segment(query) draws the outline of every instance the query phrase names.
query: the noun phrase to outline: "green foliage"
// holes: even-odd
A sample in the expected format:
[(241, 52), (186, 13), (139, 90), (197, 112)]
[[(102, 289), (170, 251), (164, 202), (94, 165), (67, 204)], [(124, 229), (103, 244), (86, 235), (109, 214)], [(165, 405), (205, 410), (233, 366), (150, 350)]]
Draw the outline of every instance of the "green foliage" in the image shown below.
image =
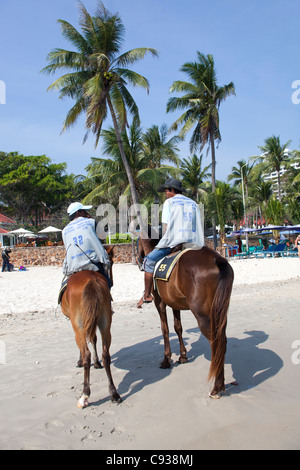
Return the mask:
[(269, 201), (267, 204), (266, 209), (266, 214), (267, 222), (268, 224), (279, 225), (283, 224), (284, 220), (284, 211), (283, 204), (273, 196)]
[(193, 131), (190, 141), (190, 151), (193, 152), (200, 146), (201, 150), (208, 142), (211, 146), (212, 168), (212, 186), (214, 191), (215, 185), (215, 156), (214, 141), (221, 141), (219, 121), (219, 107), (221, 102), (225, 100), (228, 96), (235, 94), (235, 88), (232, 82), (226, 85), (218, 87), (216, 73), (213, 56), (211, 54), (205, 55), (197, 51), (197, 62), (186, 62), (179, 71), (186, 73), (190, 81), (174, 81), (169, 91), (183, 93), (182, 97), (174, 97), (170, 98), (167, 104), (167, 112), (179, 110), (185, 110), (183, 114), (173, 123), (170, 129), (175, 131), (181, 126), (181, 130), (178, 136), (183, 137), (193, 129)]
[(74, 195), (74, 189), (73, 176), (66, 174), (66, 163), (53, 164), (49, 158), (44, 155), (40, 156), (27, 156), (21, 155), (16, 152), (6, 153), (0, 151), (0, 189), (1, 201), (16, 218), (22, 221), (29, 220), (36, 225), (43, 219), (43, 215), (48, 215), (62, 207)]
[(121, 234), (117, 233), (112, 235), (110, 241), (109, 240), (109, 236), (106, 237), (106, 244), (110, 243), (113, 244), (127, 244), (132, 242), (130, 235), (126, 234)]

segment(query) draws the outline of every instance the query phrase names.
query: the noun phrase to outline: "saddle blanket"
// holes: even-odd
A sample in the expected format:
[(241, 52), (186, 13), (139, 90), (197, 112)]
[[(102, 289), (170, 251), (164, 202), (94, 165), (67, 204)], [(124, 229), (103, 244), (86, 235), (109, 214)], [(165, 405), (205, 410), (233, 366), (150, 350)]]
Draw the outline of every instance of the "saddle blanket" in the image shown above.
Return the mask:
[(188, 248), (181, 251), (169, 254), (158, 262), (155, 267), (154, 273), (153, 275), (155, 280), (157, 280), (168, 281), (171, 274), (175, 266), (182, 255), (188, 251), (189, 251), (193, 248)]

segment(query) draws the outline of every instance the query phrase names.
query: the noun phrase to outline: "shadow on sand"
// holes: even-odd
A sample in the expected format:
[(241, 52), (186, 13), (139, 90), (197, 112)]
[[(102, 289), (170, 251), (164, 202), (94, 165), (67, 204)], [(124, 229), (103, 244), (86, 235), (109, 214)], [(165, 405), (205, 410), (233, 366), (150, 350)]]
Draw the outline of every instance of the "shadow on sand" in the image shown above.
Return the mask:
[[(227, 346), (226, 363), (231, 365), (234, 379), (238, 382), (238, 386), (230, 387), (229, 394), (239, 393), (256, 387), (263, 382), (276, 375), (283, 365), (282, 359), (270, 349), (258, 347), (268, 339), (268, 335), (263, 331), (246, 331), (243, 338), (228, 338)], [(121, 349), (112, 356), (112, 363), (116, 368), (128, 371), (117, 386), (118, 391), (123, 400), (140, 391), (148, 385), (164, 379), (171, 373), (173, 368), (180, 365), (174, 361), (170, 369), (160, 369), (159, 365), (163, 357), (162, 336), (153, 338)], [(200, 334), (198, 328), (193, 328), (186, 331), (185, 338), (185, 343), (190, 342), (187, 355), (190, 363), (203, 354), (209, 362), (211, 354), (210, 345), (204, 336)], [(171, 350), (176, 354), (179, 348), (177, 335), (170, 333)], [(191, 342), (191, 336), (197, 336), (196, 342)]]

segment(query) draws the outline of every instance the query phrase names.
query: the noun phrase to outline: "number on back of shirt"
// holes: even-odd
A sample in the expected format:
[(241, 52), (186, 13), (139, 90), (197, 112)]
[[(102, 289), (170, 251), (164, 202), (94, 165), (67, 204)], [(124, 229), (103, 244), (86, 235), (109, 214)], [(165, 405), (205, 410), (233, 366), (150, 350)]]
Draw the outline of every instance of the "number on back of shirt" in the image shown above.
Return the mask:
[(83, 245), (83, 238), (81, 235), (77, 237), (73, 237), (74, 244), (77, 245)]

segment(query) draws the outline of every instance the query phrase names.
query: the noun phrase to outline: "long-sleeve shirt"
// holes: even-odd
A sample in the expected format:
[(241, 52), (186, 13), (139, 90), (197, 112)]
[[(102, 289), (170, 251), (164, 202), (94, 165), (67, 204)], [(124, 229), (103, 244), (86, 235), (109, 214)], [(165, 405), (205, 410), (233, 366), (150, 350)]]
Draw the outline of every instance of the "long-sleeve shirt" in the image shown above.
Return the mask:
[(70, 222), (64, 229), (62, 233), (63, 240), (66, 250), (66, 256), (63, 265), (63, 274), (68, 276), (78, 271), (85, 270), (92, 270), (96, 271), (99, 269), (92, 262), (100, 262), (109, 265), (110, 263), (107, 253), (96, 234), (96, 223), (95, 219), (79, 217)]
[(172, 248), (182, 243), (192, 243), (200, 247), (204, 246), (204, 233), (199, 206), (191, 199), (181, 194), (176, 194), (175, 196), (166, 200), (163, 207), (162, 218), (162, 223), (167, 224), (167, 228), (166, 232), (156, 247), (158, 249), (167, 247)]

